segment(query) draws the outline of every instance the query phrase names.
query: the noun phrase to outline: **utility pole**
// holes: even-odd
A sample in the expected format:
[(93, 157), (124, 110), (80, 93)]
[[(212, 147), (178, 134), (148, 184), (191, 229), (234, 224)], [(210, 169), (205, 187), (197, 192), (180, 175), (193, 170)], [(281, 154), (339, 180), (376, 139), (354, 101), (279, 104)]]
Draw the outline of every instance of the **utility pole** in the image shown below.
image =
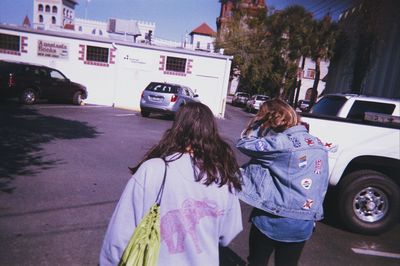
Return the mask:
[(91, 0), (85, 0), (85, 21), (87, 18), (87, 14), (88, 4), (90, 1)]

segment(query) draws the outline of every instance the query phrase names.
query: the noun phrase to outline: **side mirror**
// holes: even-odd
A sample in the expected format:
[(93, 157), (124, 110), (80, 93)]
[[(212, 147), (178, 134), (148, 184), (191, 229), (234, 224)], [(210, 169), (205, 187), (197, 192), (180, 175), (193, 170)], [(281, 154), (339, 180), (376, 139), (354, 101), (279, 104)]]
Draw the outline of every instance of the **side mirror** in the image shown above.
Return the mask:
[(198, 94), (194, 94), (193, 98), (194, 97), (199, 97), (199, 95)]

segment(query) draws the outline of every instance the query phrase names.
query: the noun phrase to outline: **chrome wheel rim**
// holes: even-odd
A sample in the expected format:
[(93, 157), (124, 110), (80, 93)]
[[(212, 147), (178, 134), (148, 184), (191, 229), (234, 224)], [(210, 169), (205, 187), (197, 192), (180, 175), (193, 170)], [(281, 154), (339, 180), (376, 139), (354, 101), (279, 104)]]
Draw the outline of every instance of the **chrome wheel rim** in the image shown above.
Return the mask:
[(31, 104), (29, 103), (33, 103), (35, 100), (35, 96), (34, 92), (33, 92), (29, 90), (30, 91), (25, 92), (24, 97), (25, 102)]
[(354, 198), (353, 203), (353, 210), (357, 217), (363, 221), (368, 222), (375, 222), (380, 220), (386, 215), (388, 211), (389, 203), (386, 194), (382, 190), (375, 187), (367, 187), (359, 192)]

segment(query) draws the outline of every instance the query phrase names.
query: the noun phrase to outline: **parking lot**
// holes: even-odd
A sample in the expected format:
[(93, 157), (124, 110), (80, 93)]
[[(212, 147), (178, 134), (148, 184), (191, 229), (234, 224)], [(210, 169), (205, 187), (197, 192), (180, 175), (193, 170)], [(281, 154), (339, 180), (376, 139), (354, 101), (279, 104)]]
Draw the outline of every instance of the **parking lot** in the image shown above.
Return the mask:
[[(128, 167), (135, 165), (149, 148), (159, 140), (164, 130), (168, 128), (172, 122), (170, 118), (162, 116), (141, 117), (139, 112), (92, 105), (78, 106), (43, 103), (31, 106), (23, 106), (12, 103), (1, 103), (0, 109), (0, 256), (2, 265), (96, 265), (101, 243), (109, 219), (122, 190), (130, 176)], [(380, 236), (366, 236), (350, 233), (341, 228), (334, 215), (327, 215), (328, 219), (318, 223), (316, 231), (311, 240), (307, 243), (299, 265), (400, 265), (400, 225)], [(221, 135), (233, 146), (243, 127), (253, 114), (245, 112), (240, 108), (227, 104), (225, 119), (218, 119)], [(251, 207), (242, 204), (244, 230), (223, 253), (224, 265), (243, 265), (247, 255), (248, 218)], [(246, 162), (247, 158), (236, 151), (239, 164)]]

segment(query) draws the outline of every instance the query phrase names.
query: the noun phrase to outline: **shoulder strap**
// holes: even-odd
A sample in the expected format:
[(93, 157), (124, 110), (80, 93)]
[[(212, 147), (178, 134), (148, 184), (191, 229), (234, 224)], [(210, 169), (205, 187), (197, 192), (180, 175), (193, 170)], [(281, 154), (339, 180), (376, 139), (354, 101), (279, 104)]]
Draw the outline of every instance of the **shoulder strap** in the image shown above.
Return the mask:
[(164, 158), (160, 158), (163, 160), (165, 167), (163, 179), (160, 189), (157, 196), (156, 201), (155, 203), (159, 206), (160, 206), (163, 193), (166, 177), (167, 171), (167, 164)]

